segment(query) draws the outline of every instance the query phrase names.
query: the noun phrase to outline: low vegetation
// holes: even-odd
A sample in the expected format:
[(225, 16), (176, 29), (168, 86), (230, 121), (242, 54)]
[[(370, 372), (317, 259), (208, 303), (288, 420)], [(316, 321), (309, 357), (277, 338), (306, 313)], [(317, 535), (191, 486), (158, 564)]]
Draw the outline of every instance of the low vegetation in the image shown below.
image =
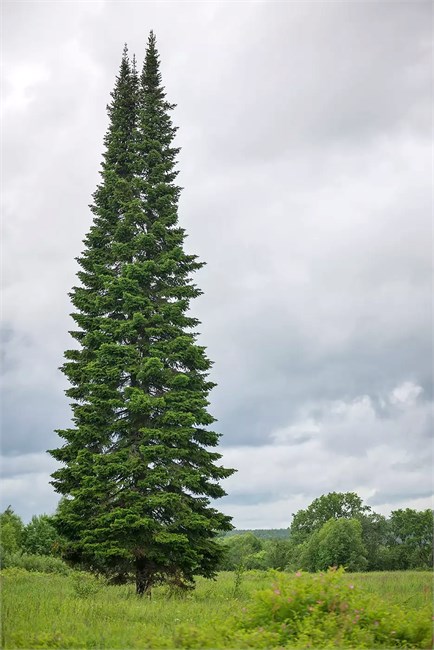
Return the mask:
[(221, 572), (216, 581), (199, 579), (195, 592), (181, 593), (167, 587), (156, 588), (151, 600), (137, 598), (133, 585), (109, 586), (102, 580), (85, 573), (73, 571), (68, 575), (45, 574), (14, 568), (2, 570), (3, 609), (2, 648), (258, 648), (387, 647), (432, 648), (431, 623), (432, 581), (429, 572), (392, 572), (361, 574), (347, 574), (335, 570), (317, 574), (248, 571), (241, 573)]
[[(65, 542), (56, 529), (56, 517), (35, 516), (26, 526), (10, 507), (0, 515), (3, 604), (2, 648), (185, 648), (432, 648), (432, 579), (429, 571), (432, 554), (432, 511), (397, 510), (387, 519), (373, 512), (353, 493), (332, 493), (316, 499), (307, 509), (296, 513), (286, 538), (263, 530), (260, 538), (253, 531), (239, 532), (218, 539), (222, 554), (217, 581), (197, 578), (196, 589), (191, 591), (169, 582), (153, 590), (152, 599), (138, 597), (133, 588), (134, 575), (119, 575), (116, 582), (95, 567), (93, 575), (78, 564), (64, 561)], [(349, 573), (327, 567), (344, 565)], [(382, 568), (402, 570), (377, 571)]]

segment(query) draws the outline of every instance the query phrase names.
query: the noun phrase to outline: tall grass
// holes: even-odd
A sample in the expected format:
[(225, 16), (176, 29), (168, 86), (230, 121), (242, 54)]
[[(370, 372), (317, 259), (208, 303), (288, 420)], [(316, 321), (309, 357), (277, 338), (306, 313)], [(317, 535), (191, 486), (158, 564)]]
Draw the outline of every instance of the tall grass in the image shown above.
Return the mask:
[(394, 604), (413, 609), (418, 609), (422, 607), (433, 603), (433, 574), (426, 571), (385, 571), (383, 572), (375, 572), (351, 574), (347, 574), (348, 580), (354, 580), (362, 588), (366, 591), (378, 595), (384, 600)]
[[(173, 641), (180, 626), (215, 622), (220, 623), (242, 608), (256, 590), (271, 586), (274, 577), (268, 572), (250, 571), (245, 573), (234, 590), (234, 573), (221, 573), (216, 581), (198, 580), (197, 589), (183, 597), (174, 597), (164, 588), (155, 589), (151, 600), (136, 598), (133, 586), (108, 586), (84, 575), (73, 574), (69, 576), (30, 573), (20, 569), (9, 569), (2, 572), (3, 601), (2, 612), (2, 648), (9, 648), (152, 648), (173, 648)], [(432, 578), (428, 572), (395, 572), (397, 573), (351, 574), (346, 576), (391, 603), (404, 604), (409, 608), (416, 609), (432, 601)]]

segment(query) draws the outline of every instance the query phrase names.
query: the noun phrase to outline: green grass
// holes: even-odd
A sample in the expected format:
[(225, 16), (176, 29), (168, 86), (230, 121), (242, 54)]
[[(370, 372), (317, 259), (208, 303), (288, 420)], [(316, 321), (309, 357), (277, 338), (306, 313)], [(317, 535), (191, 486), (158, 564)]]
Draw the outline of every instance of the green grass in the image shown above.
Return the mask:
[[(2, 648), (38, 648), (47, 647), (70, 648), (172, 648), (178, 631), (184, 625), (202, 625), (214, 621), (219, 625), (245, 606), (255, 591), (272, 586), (273, 574), (251, 570), (243, 575), (241, 586), (234, 595), (234, 573), (221, 573), (216, 581), (198, 580), (197, 589), (184, 597), (171, 597), (164, 588), (155, 589), (152, 600), (136, 598), (133, 586), (96, 586), (96, 593), (91, 593), (94, 586), (92, 582), (86, 588), (86, 577), (40, 574), (11, 569), (2, 573), (3, 600), (2, 611)], [(378, 595), (391, 604), (403, 605), (408, 609), (418, 609), (432, 602), (432, 575), (427, 572), (386, 572), (367, 574), (348, 574), (346, 578), (370, 593)]]
[(433, 603), (433, 574), (426, 571), (385, 571), (383, 572), (375, 572), (351, 574), (347, 574), (348, 579), (352, 580), (365, 591), (372, 593), (380, 597), (387, 602), (412, 609), (419, 609)]
[[(232, 574), (220, 575), (218, 582), (199, 580), (197, 589), (183, 598), (169, 598), (165, 589), (155, 589), (151, 600), (136, 598), (133, 586), (109, 587), (104, 585), (97, 593), (85, 598), (77, 596), (73, 578), (54, 575), (17, 573), (11, 572), (11, 577), (3, 577), (3, 647), (35, 647), (38, 641), (42, 644), (46, 636), (54, 639), (59, 635), (59, 647), (120, 648), (154, 646), (157, 639), (168, 644), (180, 623), (199, 624), (212, 617), (221, 620), (233, 613), (234, 605), (239, 604), (233, 599), (234, 582)], [(246, 598), (248, 593), (259, 587), (269, 584), (270, 578), (249, 575), (244, 582), (241, 597)]]

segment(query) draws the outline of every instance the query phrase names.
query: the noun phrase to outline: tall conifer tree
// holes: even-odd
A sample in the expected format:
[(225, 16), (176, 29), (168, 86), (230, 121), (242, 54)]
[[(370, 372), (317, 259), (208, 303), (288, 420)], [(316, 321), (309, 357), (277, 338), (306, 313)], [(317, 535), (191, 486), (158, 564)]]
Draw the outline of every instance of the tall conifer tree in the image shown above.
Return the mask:
[(153, 585), (168, 581), (186, 587), (194, 584), (194, 575), (214, 576), (221, 552), (215, 540), (218, 531), (231, 529), (230, 519), (210, 506), (210, 499), (225, 495), (218, 482), (234, 471), (217, 465), (221, 455), (209, 449), (218, 446), (219, 435), (208, 428), (215, 419), (208, 413), (208, 394), (214, 384), (208, 380), (209, 362), (203, 347), (196, 343), (197, 320), (188, 314), (190, 301), (202, 293), (191, 280), (191, 274), (202, 266), (195, 256), (184, 253), (185, 232), (178, 224), (177, 208), (180, 188), (175, 185), (177, 148), (172, 146), (176, 130), (169, 115), (174, 106), (167, 102), (162, 84), (155, 38), (151, 31), (142, 73), (139, 80), (125, 50), (109, 110), (110, 124), (105, 140), (106, 149), (102, 170), (102, 182), (95, 194), (92, 209), (95, 217), (81, 257), (80, 286), (74, 288), (70, 296), (76, 310), (73, 317), (79, 329), (71, 333), (79, 343), (79, 349), (66, 351), (63, 371), (72, 385), (66, 394), (73, 399), (73, 428), (57, 431), (66, 443), (50, 453), (65, 465), (53, 474), (53, 485), (64, 497), (57, 515), (57, 527), (69, 541), (69, 558), (111, 573), (135, 574), (137, 594), (149, 592)]

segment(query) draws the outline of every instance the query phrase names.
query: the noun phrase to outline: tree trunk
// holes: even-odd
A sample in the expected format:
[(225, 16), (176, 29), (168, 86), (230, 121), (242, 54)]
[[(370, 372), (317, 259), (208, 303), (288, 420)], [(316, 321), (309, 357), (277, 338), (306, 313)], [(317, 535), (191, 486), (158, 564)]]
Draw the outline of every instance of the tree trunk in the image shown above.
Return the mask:
[(151, 585), (152, 587), (151, 575), (146, 565), (146, 561), (142, 558), (136, 558), (136, 594), (141, 597), (146, 595), (151, 599)]

